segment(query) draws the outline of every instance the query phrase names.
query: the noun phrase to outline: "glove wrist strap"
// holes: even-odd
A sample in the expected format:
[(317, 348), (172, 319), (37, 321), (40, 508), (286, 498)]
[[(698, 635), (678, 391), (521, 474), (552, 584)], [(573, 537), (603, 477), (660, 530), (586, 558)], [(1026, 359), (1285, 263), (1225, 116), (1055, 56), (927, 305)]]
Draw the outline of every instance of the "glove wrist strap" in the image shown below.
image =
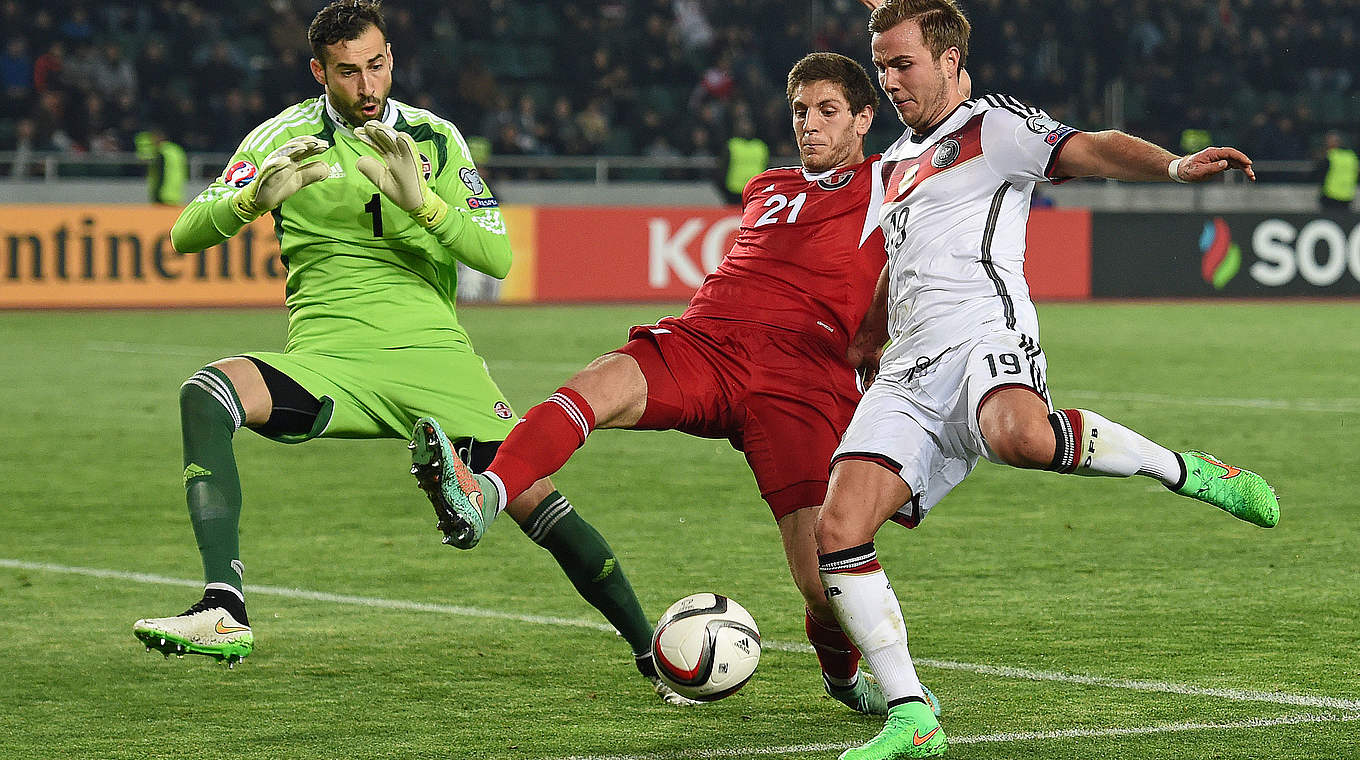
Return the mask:
[(426, 192), (423, 204), (408, 213), (415, 222), (428, 230), (436, 226), (445, 219), (448, 213), (448, 205), (440, 196), (433, 192)]
[(242, 221), (248, 223), (253, 221), (263, 214), (263, 210), (256, 207), (253, 189), (254, 185), (240, 191), (233, 196), (230, 204), (233, 211)]

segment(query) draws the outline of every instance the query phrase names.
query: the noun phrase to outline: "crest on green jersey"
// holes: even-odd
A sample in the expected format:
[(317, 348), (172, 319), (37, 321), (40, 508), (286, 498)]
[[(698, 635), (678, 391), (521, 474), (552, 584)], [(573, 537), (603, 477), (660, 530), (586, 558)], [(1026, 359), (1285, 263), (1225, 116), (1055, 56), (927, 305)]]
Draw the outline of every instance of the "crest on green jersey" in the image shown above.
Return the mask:
[(473, 195), (479, 195), (485, 190), (485, 185), (476, 169), (469, 167), (463, 167), (459, 172), (460, 179)]
[(239, 189), (244, 187), (254, 181), (257, 175), (257, 169), (251, 162), (244, 160), (239, 160), (227, 168), (222, 177), (223, 183)]

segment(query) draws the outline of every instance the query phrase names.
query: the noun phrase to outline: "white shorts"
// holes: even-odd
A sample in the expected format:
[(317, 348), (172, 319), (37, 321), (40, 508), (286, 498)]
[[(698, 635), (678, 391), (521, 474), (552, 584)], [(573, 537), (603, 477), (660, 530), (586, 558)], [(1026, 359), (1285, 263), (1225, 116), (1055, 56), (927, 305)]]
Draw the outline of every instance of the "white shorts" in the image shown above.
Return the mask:
[(843, 460), (871, 461), (897, 473), (910, 488), (913, 496), (891, 519), (910, 528), (918, 524), (930, 509), (970, 473), (981, 455), (997, 462), (983, 438), (978, 423), (978, 408), (991, 393), (1008, 387), (1024, 387), (1036, 392), (1052, 408), (1046, 385), (1046, 359), (1036, 341), (1019, 333), (1001, 330), (952, 346), (933, 356), (919, 357), (911, 369), (879, 376), (861, 400), (833, 458), (832, 466)]

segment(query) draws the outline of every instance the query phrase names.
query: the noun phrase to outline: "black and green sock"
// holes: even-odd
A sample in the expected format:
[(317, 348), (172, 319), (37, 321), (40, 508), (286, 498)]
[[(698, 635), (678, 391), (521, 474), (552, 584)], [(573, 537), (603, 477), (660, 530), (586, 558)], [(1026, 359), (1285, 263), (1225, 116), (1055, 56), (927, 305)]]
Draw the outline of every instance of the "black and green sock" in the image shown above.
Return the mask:
[(180, 388), (180, 401), (183, 443), (184, 481), (189, 512), (203, 564), (205, 580), (210, 588), (230, 587), (241, 595), (243, 568), (239, 559), (238, 527), (242, 501), (240, 483), (232, 446), (233, 433), (244, 423), (244, 409), (230, 381), (224, 373), (214, 367), (205, 367), (194, 374)]
[[(639, 661), (639, 670), (650, 665), (650, 647), (652, 627), (644, 613), (633, 589), (608, 543), (594, 527), (576, 513), (565, 497), (555, 490), (536, 507), (521, 527), (528, 537), (551, 553), (582, 597), (601, 612), (628, 642)], [(641, 661), (642, 657), (647, 659), (645, 666)]]

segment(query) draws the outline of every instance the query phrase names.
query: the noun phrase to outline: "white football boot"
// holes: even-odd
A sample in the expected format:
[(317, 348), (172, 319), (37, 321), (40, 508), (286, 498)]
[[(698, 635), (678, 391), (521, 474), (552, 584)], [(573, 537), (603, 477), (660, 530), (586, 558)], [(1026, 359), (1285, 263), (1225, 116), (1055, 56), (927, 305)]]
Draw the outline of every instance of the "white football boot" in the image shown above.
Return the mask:
[(253, 635), (250, 626), (239, 621), (229, 611), (206, 600), (201, 600), (179, 616), (138, 620), (134, 625), (134, 635), (146, 645), (148, 651), (155, 649), (166, 655), (200, 654), (213, 657), (232, 666), (253, 651)]

